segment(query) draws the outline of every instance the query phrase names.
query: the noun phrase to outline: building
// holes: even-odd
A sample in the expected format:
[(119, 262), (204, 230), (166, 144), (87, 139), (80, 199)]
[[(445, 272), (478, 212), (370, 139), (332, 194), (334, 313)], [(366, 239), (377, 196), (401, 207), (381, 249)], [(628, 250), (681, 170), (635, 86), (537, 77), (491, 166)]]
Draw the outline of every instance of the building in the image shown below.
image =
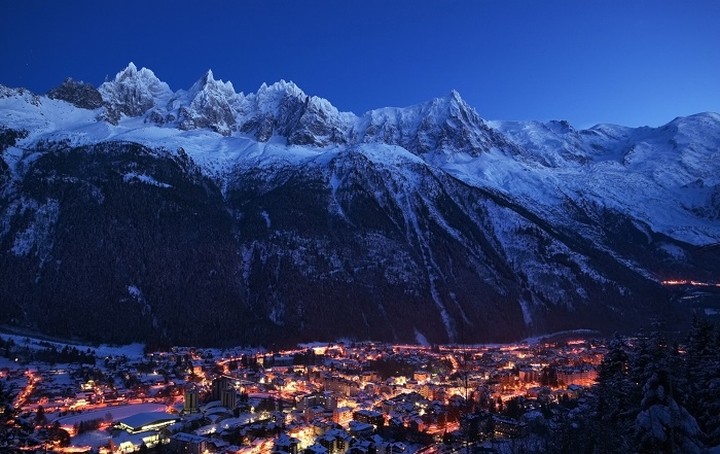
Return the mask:
[(179, 420), (179, 416), (158, 412), (149, 412), (145, 413), (140, 413), (123, 419), (117, 422), (114, 426), (115, 429), (125, 431), (132, 434), (149, 431), (157, 431), (174, 423)]
[(597, 379), (597, 370), (593, 367), (588, 366), (580, 368), (560, 368), (557, 372), (558, 383), (562, 386), (568, 386), (573, 384), (588, 387), (593, 385)]
[(418, 382), (422, 382), (430, 379), (430, 373), (426, 371), (415, 371), (413, 374), (413, 379)]
[(168, 446), (168, 451), (178, 454), (201, 454), (207, 450), (207, 438), (200, 436), (181, 432), (170, 437), (170, 442)]
[(344, 427), (346, 427), (353, 418), (353, 413), (351, 407), (340, 407), (333, 410), (332, 418), (333, 422), (334, 422)]
[(308, 423), (318, 417), (323, 418), (330, 412), (323, 407), (318, 405), (319, 406), (308, 407), (303, 410), (303, 416), (306, 423)]
[(140, 413), (123, 419), (117, 422), (113, 427), (115, 431), (109, 442), (111, 449), (115, 452), (133, 452), (139, 449), (143, 445), (149, 448), (153, 448), (165, 440), (162, 429), (163, 429), (178, 421), (177, 416), (159, 412), (150, 412), (146, 413)]
[(353, 412), (353, 420), (373, 425), (375, 428), (384, 426), (384, 418), (382, 413), (372, 410), (367, 410), (364, 409)]
[(297, 454), (300, 441), (298, 438), (288, 436), (288, 435), (284, 433), (274, 441), (274, 450), (290, 454)]
[(212, 382), (212, 400), (221, 400), (222, 392), (227, 389), (232, 387), (231, 380), (227, 377), (222, 376), (215, 378)]
[(235, 389), (231, 387), (224, 389), (221, 393), (221, 400), (222, 406), (228, 409), (233, 410), (237, 405), (237, 393)]
[(501, 437), (514, 438), (524, 436), (527, 432), (527, 427), (526, 423), (518, 421), (514, 419), (493, 415), (492, 421), (495, 435)]
[(531, 367), (523, 367), (519, 369), (519, 380), (524, 383), (539, 383), (540, 379), (540, 371), (535, 369)]
[(314, 393), (303, 397), (297, 404), (298, 409), (302, 410), (308, 408), (320, 406), (327, 410), (333, 410), (337, 408), (338, 404), (337, 399), (330, 393)]
[(343, 430), (335, 429), (331, 429), (317, 439), (317, 443), (326, 448), (329, 454), (344, 454), (349, 448), (350, 442), (352, 438), (348, 433)]
[(112, 436), (108, 442), (111, 452), (116, 453), (126, 453), (137, 452), (144, 446), (147, 448), (152, 448), (158, 445), (161, 441), (161, 434), (157, 431), (151, 431), (135, 433), (130, 433), (123, 431)]
[(323, 384), (326, 391), (332, 391), (337, 392), (346, 396), (355, 396), (361, 391), (360, 384), (344, 378), (332, 376), (328, 376), (323, 379)]
[(327, 449), (323, 446), (317, 443), (312, 445), (305, 449), (304, 453), (307, 454), (328, 454), (328, 453)]
[(351, 421), (349, 424), (349, 431), (352, 436), (359, 438), (364, 438), (368, 437), (373, 434), (374, 429), (372, 425), (366, 423), (355, 421)]
[(184, 404), (183, 409), (184, 413), (193, 413), (198, 411), (199, 399), (199, 394), (198, 390), (193, 388), (185, 389), (184, 400)]

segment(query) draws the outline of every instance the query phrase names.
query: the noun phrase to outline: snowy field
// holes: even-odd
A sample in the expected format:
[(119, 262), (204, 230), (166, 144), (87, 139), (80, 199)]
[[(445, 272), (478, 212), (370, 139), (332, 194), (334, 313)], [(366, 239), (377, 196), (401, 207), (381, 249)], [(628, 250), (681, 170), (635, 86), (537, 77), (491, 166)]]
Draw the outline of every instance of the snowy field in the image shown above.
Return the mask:
[[(26, 347), (32, 350), (43, 350), (51, 346), (61, 350), (66, 347), (75, 348), (82, 351), (92, 350), (97, 358), (103, 358), (109, 356), (124, 356), (130, 360), (138, 360), (143, 358), (144, 354), (144, 344), (140, 343), (135, 343), (127, 345), (115, 346), (103, 344), (97, 345), (84, 344), (69, 341), (65, 342), (57, 340), (46, 340), (37, 338), (27, 335), (12, 334), (0, 332), (0, 337), (6, 341), (11, 340), (19, 347)], [(0, 358), (0, 367), (7, 367), (12, 368), (13, 365), (6, 362), (1, 362), (7, 358)], [(15, 364), (13, 368), (20, 368), (22, 365)]]
[[(168, 406), (163, 404), (147, 403), (141, 403), (139, 404), (131, 404), (116, 406), (110, 406), (96, 410), (86, 411), (78, 414), (65, 416), (53, 419), (51, 419), (51, 423), (57, 421), (62, 427), (70, 427), (81, 422), (94, 420), (96, 419), (111, 420), (115, 422), (140, 413), (159, 412), (164, 412)], [(109, 414), (112, 418), (106, 418)]]

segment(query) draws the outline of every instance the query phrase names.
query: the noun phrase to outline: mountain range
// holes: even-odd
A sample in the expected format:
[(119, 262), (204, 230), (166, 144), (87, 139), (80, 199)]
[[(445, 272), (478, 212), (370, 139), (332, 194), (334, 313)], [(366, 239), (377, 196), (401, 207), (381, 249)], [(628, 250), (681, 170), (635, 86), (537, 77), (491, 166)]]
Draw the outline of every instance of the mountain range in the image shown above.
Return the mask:
[(565, 121), (487, 121), (455, 92), (416, 106), (372, 110), (362, 115), (339, 111), (327, 100), (306, 94), (292, 82), (281, 81), (245, 95), (207, 71), (190, 89), (174, 91), (151, 71), (132, 64), (98, 87), (69, 79), (45, 95), (0, 85), (0, 267), (0, 299), (0, 322), (54, 334), (113, 342), (151, 340), (180, 344), (283, 343), (344, 338), (421, 342), (497, 342), (571, 329), (632, 330), (654, 318), (681, 319), (691, 311), (661, 282), (676, 279), (716, 282), (720, 273), (720, 221), (720, 114), (706, 113), (675, 119), (660, 128), (634, 128), (605, 124), (579, 130)]

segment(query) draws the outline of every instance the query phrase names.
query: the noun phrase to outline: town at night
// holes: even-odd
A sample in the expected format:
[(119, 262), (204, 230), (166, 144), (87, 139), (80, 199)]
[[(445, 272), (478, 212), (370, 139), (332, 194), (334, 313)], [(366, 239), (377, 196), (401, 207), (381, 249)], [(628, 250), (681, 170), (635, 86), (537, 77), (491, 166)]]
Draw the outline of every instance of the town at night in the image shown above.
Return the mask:
[(590, 2), (546, 0), (241, 0), (126, 0), (122, 2), (6, 0), (2, 3), (0, 86), (0, 454), (720, 454), (720, 0), (607, 0)]
[(540, 442), (532, 433), (551, 430), (551, 420), (571, 411), (594, 382), (606, 348), (603, 342), (570, 333), (554, 341), (540, 339), (514, 344), (490, 345), (419, 346), (364, 342), (309, 345), (286, 351), (229, 350), (185, 348), (143, 354), (141, 347), (91, 349), (16, 336), (2, 336), (1, 365), (5, 402), (3, 446), (25, 450), (50, 448), (63, 452), (135, 452), (163, 445), (181, 452), (269, 453), (274, 452), (358, 453), (453, 452), (467, 445), (513, 446)]

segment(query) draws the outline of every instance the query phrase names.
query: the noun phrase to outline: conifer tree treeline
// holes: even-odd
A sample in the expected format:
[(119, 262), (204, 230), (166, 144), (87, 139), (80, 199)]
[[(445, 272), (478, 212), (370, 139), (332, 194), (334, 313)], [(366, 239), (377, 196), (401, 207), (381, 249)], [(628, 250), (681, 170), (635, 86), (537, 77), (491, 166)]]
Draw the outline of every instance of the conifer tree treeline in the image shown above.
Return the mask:
[(670, 343), (656, 326), (649, 332), (628, 340), (617, 336), (609, 343), (609, 349), (600, 367), (597, 385), (591, 389), (586, 405), (582, 406), (562, 431), (563, 437), (556, 438), (557, 450), (562, 452), (615, 453), (702, 453), (706, 448), (720, 445), (720, 333), (717, 327), (705, 320), (695, 319), (683, 348)]

